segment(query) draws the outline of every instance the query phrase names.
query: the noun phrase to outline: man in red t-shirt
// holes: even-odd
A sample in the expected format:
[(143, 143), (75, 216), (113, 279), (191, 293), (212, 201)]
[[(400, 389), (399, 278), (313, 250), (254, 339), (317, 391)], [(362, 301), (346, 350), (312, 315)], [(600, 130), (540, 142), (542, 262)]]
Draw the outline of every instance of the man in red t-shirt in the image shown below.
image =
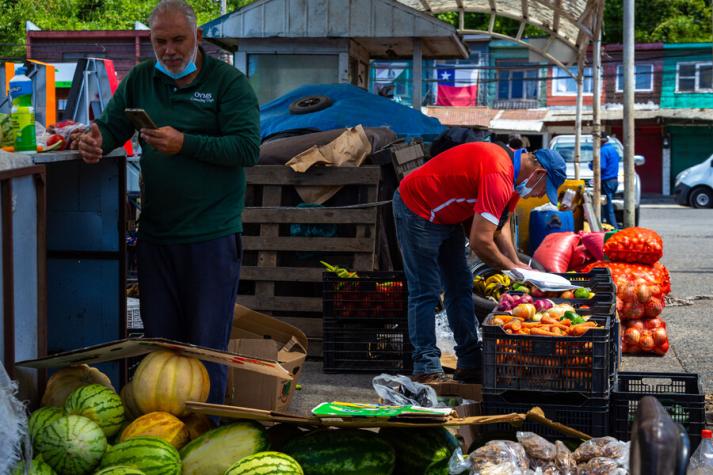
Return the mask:
[(477, 321), (474, 315), (472, 299), (472, 275), (466, 261), (466, 240), (461, 223), (473, 218), (468, 244), (478, 257), (493, 268), (501, 270), (528, 266), (519, 260), (511, 235), (508, 216), (514, 211), (520, 197), (547, 195), (553, 203), (557, 204), (557, 190), (566, 177), (565, 162), (556, 151), (542, 149), (532, 154), (523, 149), (514, 152), (498, 144), (482, 142), (471, 142), (454, 147), (439, 154), (404, 178), (394, 195), (393, 206), (397, 235), (402, 254), (408, 287), (408, 314), (410, 339), (413, 346), (414, 379), (421, 382), (445, 380), (440, 363), (440, 350), (436, 347), (435, 324), (435, 310), (441, 291), (445, 291), (445, 308), (457, 344), (455, 348), (458, 362), (455, 379), (477, 383), (481, 376), (481, 349), (477, 334)]

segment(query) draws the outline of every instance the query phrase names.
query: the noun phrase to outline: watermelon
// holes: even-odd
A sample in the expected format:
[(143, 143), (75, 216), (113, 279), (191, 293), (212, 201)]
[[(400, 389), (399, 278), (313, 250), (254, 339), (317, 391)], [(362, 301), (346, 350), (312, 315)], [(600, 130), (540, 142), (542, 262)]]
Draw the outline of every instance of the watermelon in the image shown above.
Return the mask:
[(244, 421), (222, 426), (205, 433), (183, 447), (180, 453), (183, 460), (183, 475), (223, 475), (228, 468), (237, 461), (248, 456), (268, 449), (267, 437), (263, 426), (253, 421)]
[(296, 425), (292, 424), (280, 423), (282, 424), (277, 424), (267, 429), (266, 431), (269, 443), (271, 449), (277, 451), (281, 451), (285, 444), (292, 440), (298, 438), (306, 433)]
[[(56, 475), (56, 472), (48, 465), (41, 460), (37, 459), (33, 459), (31, 462), (30, 468), (27, 472), (28, 475)], [(12, 470), (12, 475), (25, 475), (26, 473), (25, 462), (22, 462)]]
[(265, 451), (241, 459), (230, 467), (225, 473), (225, 475), (260, 475), (265, 474), (288, 475), (305, 475), (299, 464), (291, 457), (283, 453), (271, 451)]
[(146, 475), (179, 475), (181, 471), (181, 461), (177, 450), (169, 443), (158, 437), (143, 436), (133, 438), (110, 447), (106, 452), (99, 467), (103, 469), (115, 466), (127, 466), (138, 469)]
[(94, 473), (94, 475), (146, 475), (141, 470), (131, 467), (123, 465), (119, 466), (113, 466), (102, 469)]
[(443, 460), (448, 460), (459, 443), (453, 434), (443, 427), (406, 429), (392, 428), (382, 428), (379, 432), (379, 436), (390, 444), (395, 449), (396, 457), (396, 474), (423, 475), (432, 466)]
[(40, 432), (63, 416), (64, 412), (61, 408), (52, 406), (46, 406), (38, 409), (31, 414), (28, 424), (28, 430), (33, 442), (33, 447), (36, 447), (35, 443)]
[(116, 392), (111, 389), (99, 384), (94, 384), (80, 387), (73, 391), (67, 398), (65, 402), (65, 410), (67, 414), (75, 414), (87, 417), (97, 423), (102, 429), (107, 437), (110, 437), (120, 430), (125, 420), (125, 414), (123, 405), (120, 397)]
[(101, 428), (92, 420), (82, 416), (74, 415), (62, 416), (39, 433), (36, 443), (37, 450), (45, 462), (49, 465), (60, 475), (81, 475), (91, 472), (99, 462), (107, 447), (107, 440)]
[(392, 447), (373, 432), (354, 429), (343, 429), (341, 430), (321, 430), (310, 433), (292, 441), (286, 445), (284, 451), (295, 459), (302, 467), (306, 475), (391, 475), (395, 467), (395, 453)]

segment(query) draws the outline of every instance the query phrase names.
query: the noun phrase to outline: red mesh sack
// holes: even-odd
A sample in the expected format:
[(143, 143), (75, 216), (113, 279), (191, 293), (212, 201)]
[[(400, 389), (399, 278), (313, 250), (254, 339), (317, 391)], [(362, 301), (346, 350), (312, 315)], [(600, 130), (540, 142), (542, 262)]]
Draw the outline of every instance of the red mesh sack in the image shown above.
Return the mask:
[(655, 354), (662, 356), (666, 354), (669, 348), (669, 342), (667, 334), (667, 330), (665, 322), (659, 318), (645, 320), (635, 320), (622, 322), (622, 353), (628, 354), (645, 353)]
[(652, 230), (639, 227), (630, 227), (617, 232), (604, 243), (604, 252), (609, 259), (616, 262), (635, 263), (652, 265), (661, 259), (663, 252), (663, 242), (659, 234)]
[(579, 271), (585, 267), (589, 263), (593, 261), (592, 257), (584, 245), (580, 244), (574, 248), (571, 258), (569, 263), (568, 270)]
[(589, 253), (595, 260), (600, 261), (604, 260), (604, 240), (605, 232), (588, 232), (590, 233), (581, 232), (580, 234), (582, 241), (582, 243), (586, 248)]
[(564, 273), (568, 270), (571, 258), (575, 248), (579, 243), (580, 238), (577, 234), (570, 232), (561, 232), (547, 235), (535, 252), (533, 258), (545, 267), (548, 272)]

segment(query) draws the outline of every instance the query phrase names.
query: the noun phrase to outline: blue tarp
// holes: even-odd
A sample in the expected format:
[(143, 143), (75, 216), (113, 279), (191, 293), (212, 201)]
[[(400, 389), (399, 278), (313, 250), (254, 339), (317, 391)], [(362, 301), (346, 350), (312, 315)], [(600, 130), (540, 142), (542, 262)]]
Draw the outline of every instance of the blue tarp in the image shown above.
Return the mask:
[[(396, 103), (384, 97), (381, 97), (349, 84), (322, 84), (303, 86), (261, 106), (261, 139), (282, 132), (298, 129), (311, 129), (322, 131), (351, 127), (359, 125), (366, 127), (388, 127), (401, 137), (422, 137), (426, 141), (430, 141), (446, 129), (437, 119), (427, 116), (416, 110)], [(320, 111), (304, 114), (291, 114), (288, 107), (295, 101), (306, 96), (329, 96), (333, 101), (332, 105)]]

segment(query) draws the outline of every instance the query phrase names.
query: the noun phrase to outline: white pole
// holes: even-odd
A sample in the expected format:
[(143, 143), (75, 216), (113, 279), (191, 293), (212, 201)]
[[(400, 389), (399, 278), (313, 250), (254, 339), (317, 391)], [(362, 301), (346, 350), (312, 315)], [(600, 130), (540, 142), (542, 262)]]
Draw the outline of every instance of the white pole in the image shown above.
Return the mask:
[(574, 156), (575, 180), (579, 180), (580, 174), (581, 141), (582, 127), (582, 120), (583, 84), (583, 69), (582, 60), (580, 59), (578, 66), (578, 72), (576, 81), (577, 85), (576, 112), (575, 123), (575, 143)]
[(624, 102), (623, 119), (624, 149), (624, 227), (631, 227), (635, 225), (635, 199), (634, 178), (635, 174), (634, 153), (635, 140), (634, 131), (635, 124), (634, 117), (634, 27), (635, 11), (634, 0), (624, 0), (624, 23), (623, 27), (624, 41), (623, 61), (624, 71)]
[(601, 122), (600, 116), (601, 96), (601, 29), (594, 42), (593, 57), (593, 106), (592, 110), (593, 122), (592, 145), (593, 145), (593, 161), (592, 165), (593, 171), (593, 193), (594, 213), (598, 221), (601, 221), (601, 185), (600, 152)]

